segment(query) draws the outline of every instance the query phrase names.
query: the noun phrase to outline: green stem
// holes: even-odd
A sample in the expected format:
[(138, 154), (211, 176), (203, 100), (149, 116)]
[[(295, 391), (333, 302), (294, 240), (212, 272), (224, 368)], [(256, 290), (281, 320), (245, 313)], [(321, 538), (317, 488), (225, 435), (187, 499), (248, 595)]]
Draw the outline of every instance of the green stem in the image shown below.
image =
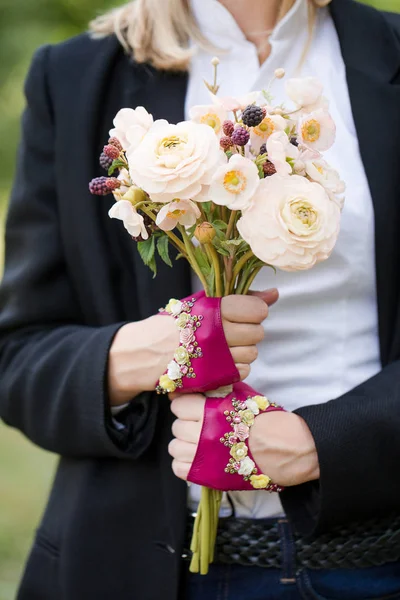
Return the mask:
[[(185, 258), (188, 258), (185, 246), (179, 238), (171, 231), (165, 231), (164, 233), (166, 234), (174, 245), (177, 250), (185, 256)], [(143, 206), (142, 205), (141, 210), (141, 211), (148, 215), (155, 223), (156, 220), (156, 215), (149, 209)]]
[(221, 274), (220, 265), (218, 255), (212, 243), (207, 244), (209, 253), (211, 258), (215, 273), (215, 288), (217, 297), (222, 297), (223, 293), (222, 287)]
[(201, 497), (202, 513), (200, 525), (201, 544), (200, 547), (200, 574), (206, 575), (208, 572), (210, 561), (209, 562), (210, 539), (209, 541), (210, 533), (210, 489), (202, 486), (201, 493)]
[(226, 235), (226, 239), (231, 239), (231, 235), (233, 231), (235, 224), (236, 220), (237, 212), (232, 210), (229, 220)]
[(193, 269), (199, 278), (202, 284), (207, 296), (209, 296), (209, 292), (207, 282), (197, 262), (193, 249), (193, 245), (187, 234), (185, 229), (183, 226), (179, 226), (179, 230), (182, 236), (188, 257), (188, 259)]
[(235, 280), (244, 266), (245, 266), (246, 262), (254, 256), (253, 252), (250, 248), (238, 261), (235, 266), (233, 270), (233, 280)]
[(263, 267), (263, 265), (262, 265), (255, 268), (248, 278), (243, 288), (241, 293), (243, 294), (247, 294), (254, 280), (260, 271)]

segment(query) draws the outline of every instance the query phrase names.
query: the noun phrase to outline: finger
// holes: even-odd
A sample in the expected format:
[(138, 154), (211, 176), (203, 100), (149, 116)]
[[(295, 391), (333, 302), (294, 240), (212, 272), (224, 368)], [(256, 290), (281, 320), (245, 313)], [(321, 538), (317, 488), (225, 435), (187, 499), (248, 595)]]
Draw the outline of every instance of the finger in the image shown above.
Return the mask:
[(278, 289), (274, 288), (262, 291), (254, 291), (250, 290), (249, 293), (250, 296), (257, 297), (261, 298), (269, 307), (276, 303), (278, 301), (279, 297), (279, 293)]
[(238, 369), (240, 376), (241, 381), (245, 380), (249, 375), (251, 370), (250, 366), (246, 364), (236, 364), (236, 368)]
[(254, 324), (232, 323), (226, 322), (224, 326), (225, 337), (229, 347), (235, 347), (252, 346), (261, 342), (264, 338), (264, 327), (260, 324), (256, 325)]
[(188, 442), (197, 445), (199, 441), (202, 428), (202, 423), (198, 421), (183, 421), (178, 419), (173, 422), (172, 428), (172, 432), (174, 437), (182, 441)]
[(191, 465), (186, 463), (181, 462), (177, 460), (173, 460), (172, 465), (172, 469), (174, 473), (177, 477), (186, 481), (191, 467)]
[(221, 307), (221, 311), (223, 319), (233, 322), (242, 323), (251, 323), (258, 324), (268, 317), (268, 307), (265, 301), (259, 297), (253, 296), (233, 295), (222, 298)]
[(256, 360), (258, 356), (258, 352), (257, 348), (254, 344), (253, 346), (244, 346), (233, 347), (231, 350), (231, 354), (234, 361), (237, 364), (243, 363), (244, 364), (250, 364)]
[(186, 394), (176, 397), (171, 403), (171, 410), (175, 416), (179, 419), (187, 421), (202, 421), (204, 413), (205, 397), (199, 394)]
[(169, 454), (174, 458), (182, 462), (186, 462), (190, 464), (193, 462), (197, 449), (197, 444), (189, 443), (175, 438), (169, 443), (168, 450)]

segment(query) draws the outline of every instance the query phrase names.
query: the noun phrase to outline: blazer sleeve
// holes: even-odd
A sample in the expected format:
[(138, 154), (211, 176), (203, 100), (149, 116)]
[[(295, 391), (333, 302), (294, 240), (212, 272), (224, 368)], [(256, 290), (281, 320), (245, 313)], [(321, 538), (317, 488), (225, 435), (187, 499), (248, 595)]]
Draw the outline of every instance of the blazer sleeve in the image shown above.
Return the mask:
[(320, 480), (289, 488), (281, 494), (284, 509), (297, 530), (307, 536), (323, 533), (337, 526), (384, 517), (400, 511), (400, 480), (398, 473), (400, 454), (400, 361), (395, 361), (372, 378), (340, 397), (323, 404), (302, 407), (294, 411), (305, 420), (315, 440), (320, 466)]
[(65, 456), (137, 458), (149, 446), (155, 426), (156, 408), (147, 393), (137, 398), (124, 413), (124, 430), (119, 431), (113, 426), (107, 398), (107, 369), (109, 348), (122, 322), (100, 327), (86, 327), (68, 274), (59, 233), (54, 168), (54, 135), (51, 105), (46, 79), (46, 66), (51, 46), (41, 47), (35, 56), (25, 86), (27, 104), (22, 123), (22, 134), (14, 186), (6, 224), (5, 272), (0, 289), (0, 417), (8, 424), (19, 429), (33, 442), (46, 449)]

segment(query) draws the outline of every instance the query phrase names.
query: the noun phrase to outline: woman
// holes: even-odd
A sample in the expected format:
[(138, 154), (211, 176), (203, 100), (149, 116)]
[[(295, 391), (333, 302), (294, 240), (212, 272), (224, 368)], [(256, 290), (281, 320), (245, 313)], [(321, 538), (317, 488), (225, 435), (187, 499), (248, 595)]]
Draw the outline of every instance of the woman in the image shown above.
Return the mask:
[[(137, 0), (93, 22), (94, 36), (84, 35), (54, 47), (45, 46), (36, 53), (26, 84), (27, 103), (17, 174), (6, 230), (6, 267), (0, 295), (0, 413), (5, 422), (23, 431), (33, 442), (61, 456), (51, 495), (31, 553), (18, 596), (20, 600), (152, 599), (201, 598), (253, 599), (280, 598), (400, 598), (400, 486), (397, 474), (400, 422), (399, 220), (400, 30), (398, 17), (383, 14), (349, 0), (333, 0), (328, 8), (303, 0), (255, 0), (251, 3), (219, 0)], [(181, 260), (171, 270), (161, 267), (156, 281), (142, 264), (131, 239), (107, 217), (108, 203), (90, 198), (86, 184), (99, 173), (96, 161), (118, 109), (142, 104), (156, 117), (179, 122), (193, 105), (208, 100), (200, 81), (208, 75), (210, 57), (218, 51), (221, 59), (221, 95), (241, 95), (265, 85), (276, 67), (285, 67), (289, 77), (297, 73), (317, 75), (323, 82), (338, 129), (338, 140), (328, 160), (342, 173), (348, 188), (340, 238), (331, 259), (305, 274), (279, 274), (275, 279), (281, 298), (266, 321), (267, 307), (277, 300), (277, 291), (269, 289), (252, 297), (230, 297), (223, 300), (224, 333), (242, 377), (293, 412), (257, 420), (250, 443), (258, 463), (277, 483), (288, 486), (280, 498), (260, 492), (230, 494), (234, 515), (223, 522), (217, 563), (206, 577), (186, 576), (188, 565), (182, 558), (187, 541), (187, 487), (184, 481), (196, 450), (204, 403), (201, 395), (186, 395), (170, 401), (151, 392), (177, 344), (171, 320), (154, 316), (170, 297), (185, 297), (196, 285)], [(272, 276), (262, 270), (255, 287), (264, 290), (271, 286)], [(256, 343), (260, 354), (250, 374)], [(189, 504), (195, 504), (195, 490), (191, 490)]]

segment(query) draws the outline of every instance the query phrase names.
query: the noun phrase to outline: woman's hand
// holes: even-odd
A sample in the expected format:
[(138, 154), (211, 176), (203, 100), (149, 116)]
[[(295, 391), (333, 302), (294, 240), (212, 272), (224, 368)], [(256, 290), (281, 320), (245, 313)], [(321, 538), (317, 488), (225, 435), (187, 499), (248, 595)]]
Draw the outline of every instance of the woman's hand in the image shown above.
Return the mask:
[[(108, 375), (109, 396), (111, 405), (116, 406), (126, 403), (143, 391), (150, 391), (154, 389), (159, 378), (166, 371), (168, 363), (172, 360), (175, 351), (179, 344), (179, 333), (174, 319), (157, 315), (147, 319), (125, 325), (117, 332), (109, 352)], [(278, 291), (274, 289), (247, 296), (229, 296), (222, 299), (221, 310), (224, 333), (242, 380), (250, 374), (250, 365), (257, 357), (256, 345), (264, 338), (264, 330), (261, 324), (268, 315), (268, 305), (274, 304), (278, 298)]]
[(258, 415), (250, 431), (249, 446), (255, 460), (262, 473), (268, 475), (274, 483), (284, 486), (293, 486), (319, 478), (319, 466), (318, 457), (313, 437), (305, 421), (299, 416), (293, 413), (277, 411)]
[[(292, 413), (282, 412), (271, 412), (256, 416), (254, 425), (250, 429), (249, 447), (260, 470), (271, 478), (273, 482), (283, 486), (289, 486), (298, 485), (307, 481), (319, 478), (319, 471), (318, 458), (313, 438), (304, 420), (300, 417)], [(172, 395), (171, 410), (177, 418), (173, 424), (172, 431), (174, 438), (169, 445), (169, 452), (173, 459), (172, 468), (177, 477), (186, 480), (196, 453), (202, 426), (206, 398), (199, 394), (188, 394)]]

